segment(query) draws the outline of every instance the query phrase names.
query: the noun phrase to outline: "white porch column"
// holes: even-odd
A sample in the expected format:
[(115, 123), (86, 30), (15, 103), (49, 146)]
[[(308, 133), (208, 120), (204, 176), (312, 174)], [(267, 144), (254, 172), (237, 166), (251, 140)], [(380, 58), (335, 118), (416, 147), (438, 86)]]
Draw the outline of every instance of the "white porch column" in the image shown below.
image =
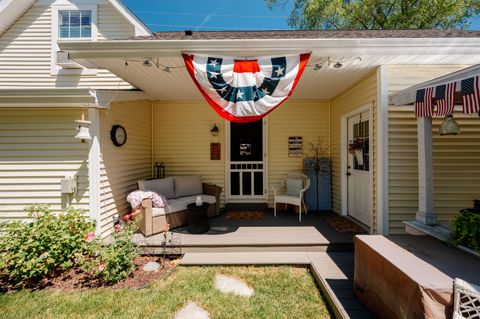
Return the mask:
[(92, 122), (90, 129), (90, 134), (92, 138), (89, 142), (88, 167), (89, 185), (89, 216), (91, 219), (96, 221), (96, 235), (101, 234), (101, 219), (100, 200), (101, 202), (100, 193), (100, 162), (101, 158), (100, 141), (100, 118), (99, 109), (95, 108), (90, 108), (88, 111), (88, 120)]
[(433, 171), (432, 127), (432, 118), (417, 118), (418, 150), (418, 164), (419, 194), (419, 208), (416, 214), (416, 219), (417, 221), (427, 225), (432, 225), (436, 224), (436, 216), (434, 210), (434, 194)]

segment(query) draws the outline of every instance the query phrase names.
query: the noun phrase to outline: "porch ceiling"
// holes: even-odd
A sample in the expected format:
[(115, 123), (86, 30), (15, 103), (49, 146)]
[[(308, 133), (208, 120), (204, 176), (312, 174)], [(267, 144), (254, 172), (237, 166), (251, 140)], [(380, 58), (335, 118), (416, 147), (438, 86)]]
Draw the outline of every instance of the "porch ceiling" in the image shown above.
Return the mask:
[[(392, 39), (400, 41), (390, 43), (386, 40), (371, 39), (367, 42), (362, 40), (340, 39), (335, 42), (317, 40), (313, 42), (292, 43), (281, 40), (267, 42), (264, 46), (257, 41), (242, 44), (240, 40), (218, 42), (205, 40), (192, 44), (193, 41), (108, 41), (111, 43), (89, 43), (69, 42), (59, 43), (61, 49), (69, 52), (70, 58), (88, 67), (107, 69), (148, 94), (154, 99), (168, 101), (180, 100), (185, 101), (197, 101), (203, 99), (186, 71), (181, 52), (194, 52), (238, 56), (273, 55), (312, 51), (309, 63), (292, 97), (298, 100), (329, 100), (351, 86), (381, 65), (396, 64), (461, 64), (470, 65), (480, 63), (480, 56), (476, 52), (479, 45), (478, 40), (450, 39), (453, 43), (448, 47), (442, 46), (431, 39)], [(160, 68), (142, 66), (144, 59), (152, 59), (160, 64)], [(339, 60), (343, 64), (343, 68), (328, 67), (326, 61), (328, 57), (334, 63)], [(361, 63), (353, 63), (356, 57), (361, 57)], [(322, 64), (322, 69), (315, 70), (316, 63)], [(171, 73), (163, 70), (166, 66), (170, 67)], [(125, 61), (129, 61), (126, 67)]]

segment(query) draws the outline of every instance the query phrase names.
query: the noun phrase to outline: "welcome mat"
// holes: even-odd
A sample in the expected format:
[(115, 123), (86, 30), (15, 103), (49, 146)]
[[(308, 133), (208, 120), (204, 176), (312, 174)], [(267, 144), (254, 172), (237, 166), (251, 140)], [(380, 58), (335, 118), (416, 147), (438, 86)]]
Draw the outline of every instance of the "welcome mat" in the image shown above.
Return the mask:
[(355, 223), (350, 220), (346, 218), (341, 216), (327, 215), (320, 215), (321, 219), (323, 220), (330, 226), (335, 230), (341, 233), (354, 233), (358, 234), (367, 233), (367, 231)]
[(261, 211), (231, 211), (226, 214), (226, 218), (228, 219), (235, 220), (262, 220), (264, 217), (264, 213)]

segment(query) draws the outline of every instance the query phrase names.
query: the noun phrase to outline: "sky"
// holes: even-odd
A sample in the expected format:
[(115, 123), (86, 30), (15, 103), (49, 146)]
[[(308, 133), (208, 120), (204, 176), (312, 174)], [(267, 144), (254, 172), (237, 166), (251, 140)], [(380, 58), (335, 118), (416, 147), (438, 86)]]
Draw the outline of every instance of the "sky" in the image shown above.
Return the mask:
[[(287, 5), (270, 10), (264, 0), (123, 0), (123, 3), (129, 7), (152, 31), (179, 31), (183, 30), (204, 31), (247, 30), (280, 30), (291, 29), (287, 22), (287, 18), (292, 8), (291, 0)], [(480, 29), (480, 19), (476, 19), (472, 24), (471, 29)]]

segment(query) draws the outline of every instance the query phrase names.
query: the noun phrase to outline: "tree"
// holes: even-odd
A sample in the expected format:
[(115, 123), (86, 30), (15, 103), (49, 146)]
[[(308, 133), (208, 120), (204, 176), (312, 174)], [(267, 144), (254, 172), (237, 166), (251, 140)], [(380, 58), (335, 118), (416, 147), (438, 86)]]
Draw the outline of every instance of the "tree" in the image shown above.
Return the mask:
[(304, 29), (434, 29), (469, 28), (472, 19), (480, 14), (480, 0), (265, 0), (271, 9), (279, 6), (286, 5), (289, 1), (293, 1), (294, 6), (288, 19), (289, 25), (295, 28)]

